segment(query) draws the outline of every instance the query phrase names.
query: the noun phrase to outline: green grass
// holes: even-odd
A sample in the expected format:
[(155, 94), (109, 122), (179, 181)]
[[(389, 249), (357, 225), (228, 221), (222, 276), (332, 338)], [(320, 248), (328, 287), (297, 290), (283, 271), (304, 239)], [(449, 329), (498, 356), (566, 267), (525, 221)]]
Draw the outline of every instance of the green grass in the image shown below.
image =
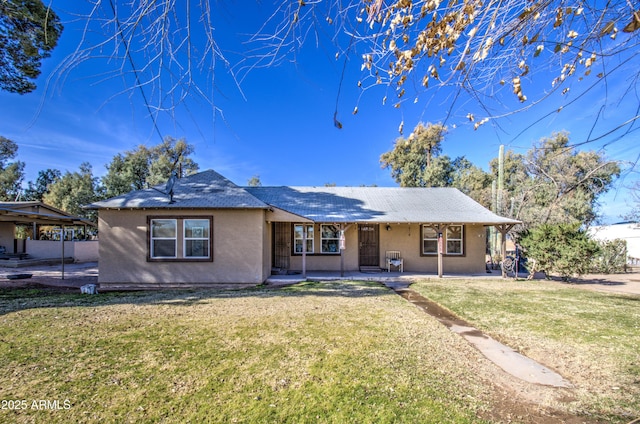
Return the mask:
[[(205, 291), (102, 294), (98, 296), (54, 293), (36, 289), (0, 291), (0, 401), (25, 400), (28, 407), (23, 410), (0, 409), (0, 422), (315, 422), (389, 422), (454, 423), (481, 422), (477, 415), (490, 408), (491, 392), (465, 365), (469, 357), (477, 362), (479, 354), (435, 321), (391, 292), (374, 284), (342, 283), (310, 283), (282, 290), (257, 289), (228, 292)], [(57, 401), (69, 409), (33, 410), (33, 400)]]
[(446, 307), (461, 317), (510, 346), (554, 369), (574, 383), (579, 398), (574, 407), (579, 412), (625, 422), (640, 417), (640, 297), (590, 291), (566, 285), (542, 281), (450, 280), (425, 280), (413, 285), (413, 289)]

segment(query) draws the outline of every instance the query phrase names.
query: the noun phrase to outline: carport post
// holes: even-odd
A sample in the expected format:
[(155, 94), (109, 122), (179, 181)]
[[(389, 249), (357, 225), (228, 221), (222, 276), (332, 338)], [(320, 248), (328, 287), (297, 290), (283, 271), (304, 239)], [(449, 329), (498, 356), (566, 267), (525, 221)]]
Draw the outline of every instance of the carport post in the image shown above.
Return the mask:
[(62, 254), (61, 273), (61, 279), (63, 280), (65, 279), (64, 275), (65, 269), (64, 270), (65, 264), (65, 260), (64, 262), (65, 255), (65, 251), (64, 247), (65, 243), (64, 244), (65, 234), (65, 228), (63, 224), (61, 227), (61, 244), (62, 242), (61, 250)]

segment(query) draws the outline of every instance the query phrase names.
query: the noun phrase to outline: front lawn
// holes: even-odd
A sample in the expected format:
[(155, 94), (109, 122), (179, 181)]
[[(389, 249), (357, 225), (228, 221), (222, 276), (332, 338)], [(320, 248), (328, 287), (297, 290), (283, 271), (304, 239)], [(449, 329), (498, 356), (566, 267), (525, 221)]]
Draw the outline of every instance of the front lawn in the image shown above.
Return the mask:
[(0, 291), (0, 398), (3, 402), (0, 422), (292, 422), (433, 422), (481, 422), (477, 415), (488, 414), (493, 393), (468, 365), (484, 361), (479, 353), (454, 334), (398, 296), (376, 284), (345, 282), (337, 283), (309, 283), (281, 290), (261, 289), (222, 292), (210, 291), (131, 293), (110, 293), (93, 296), (47, 292), (39, 289)]
[(449, 308), (502, 341), (560, 372), (577, 386), (570, 390), (533, 387), (503, 373), (463, 339), (417, 308), (377, 283), (350, 282), (306, 283), (283, 289), (260, 288), (235, 291), (182, 291), (110, 293), (93, 296), (30, 289), (0, 291), (0, 401), (0, 422), (294, 422), (418, 422), (422, 423), (557, 422), (577, 414), (581, 423), (594, 418), (626, 423), (639, 411), (640, 390), (638, 299), (565, 289), (540, 283), (529, 283), (438, 280), (417, 283), (412, 287)]

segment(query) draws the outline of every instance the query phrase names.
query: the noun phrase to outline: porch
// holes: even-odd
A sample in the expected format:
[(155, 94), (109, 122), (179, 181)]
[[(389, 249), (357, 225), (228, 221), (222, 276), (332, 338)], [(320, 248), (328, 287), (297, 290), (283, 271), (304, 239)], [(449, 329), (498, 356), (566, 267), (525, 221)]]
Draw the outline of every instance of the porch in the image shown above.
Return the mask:
[[(440, 279), (437, 273), (413, 272), (387, 272), (383, 270), (378, 272), (345, 271), (342, 276), (339, 271), (308, 271), (305, 278), (302, 273), (285, 275), (272, 275), (264, 283), (269, 286), (283, 286), (296, 284), (305, 281), (330, 281), (345, 280), (374, 281), (389, 285), (393, 283), (401, 284), (406, 283), (407, 285), (416, 280), (425, 279)], [(492, 270), (488, 272), (467, 274), (446, 274), (441, 277), (444, 279), (493, 278), (502, 280), (503, 279), (501, 270)], [(527, 277), (523, 273), (522, 278)]]

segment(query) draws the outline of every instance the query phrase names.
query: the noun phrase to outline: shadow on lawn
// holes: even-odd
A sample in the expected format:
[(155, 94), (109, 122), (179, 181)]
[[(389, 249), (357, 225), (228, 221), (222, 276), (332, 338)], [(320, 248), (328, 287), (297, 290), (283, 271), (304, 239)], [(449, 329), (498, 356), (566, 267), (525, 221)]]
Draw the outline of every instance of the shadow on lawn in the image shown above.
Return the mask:
[(46, 286), (32, 283), (19, 288), (0, 288), (0, 315), (30, 309), (45, 308), (96, 307), (123, 304), (140, 305), (167, 305), (179, 307), (186, 307), (209, 303), (214, 300), (245, 298), (308, 297), (349, 297), (353, 298), (395, 295), (394, 292), (380, 283), (369, 281), (331, 281), (325, 282), (308, 281), (285, 287), (259, 286), (250, 288), (229, 290), (213, 289), (175, 289), (169, 290), (108, 292), (95, 295), (85, 295), (78, 293), (78, 289)]

